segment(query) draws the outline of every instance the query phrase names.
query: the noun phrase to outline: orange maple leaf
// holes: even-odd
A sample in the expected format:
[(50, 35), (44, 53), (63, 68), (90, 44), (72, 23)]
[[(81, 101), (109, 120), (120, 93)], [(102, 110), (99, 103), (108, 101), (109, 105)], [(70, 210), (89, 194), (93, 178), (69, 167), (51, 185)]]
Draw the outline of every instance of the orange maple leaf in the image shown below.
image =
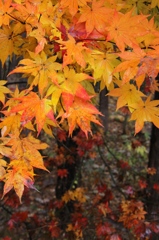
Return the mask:
[(61, 49), (66, 49), (66, 52), (63, 57), (63, 67), (64, 67), (69, 64), (71, 64), (77, 62), (80, 66), (85, 67), (86, 65), (86, 64), (83, 53), (81, 53), (87, 49), (86, 47), (85, 47), (83, 42), (76, 43), (75, 39), (70, 35), (68, 35), (69, 40), (67, 41), (57, 41), (65, 47), (61, 47)]
[(117, 12), (115, 9), (114, 13), (109, 19), (108, 27), (106, 27), (106, 31), (108, 32), (107, 39), (107, 41), (114, 40), (114, 41), (120, 50), (123, 52), (126, 46), (130, 46), (131, 47), (134, 45), (138, 45), (136, 38), (143, 35), (147, 32), (144, 27), (142, 29), (141, 26), (141, 21), (147, 17), (141, 15), (137, 17), (138, 16), (132, 16), (132, 9), (131, 11), (126, 13), (127, 14), (122, 14), (121, 12)]
[(122, 201), (121, 206), (123, 213), (121, 217), (120, 215), (119, 222), (123, 222), (125, 226), (129, 228), (133, 227), (135, 223), (138, 223), (138, 220), (143, 220), (145, 219), (146, 211), (144, 211), (143, 204), (141, 201), (137, 201), (133, 200), (129, 201), (130, 200), (124, 200), (126, 201)]
[[(135, 120), (135, 134), (142, 130), (143, 126), (144, 126), (144, 122), (148, 121), (153, 123), (158, 129), (159, 127), (159, 100), (152, 100), (152, 102), (149, 96), (144, 103), (144, 101), (140, 101), (134, 105), (134, 108), (136, 108), (133, 112), (131, 116), (130, 120)], [(133, 103), (132, 106), (133, 108)]]
[[(9, 153), (9, 156), (11, 159), (10, 163), (7, 166), (6, 172), (3, 171), (5, 171), (4, 167), (6, 167), (6, 166), (3, 161), (0, 161), (1, 166), (0, 170), (1, 175), (1, 179), (6, 183), (4, 185), (3, 198), (5, 194), (7, 194), (13, 187), (21, 202), (21, 198), (24, 190), (24, 186), (35, 189), (33, 185), (34, 175), (33, 168), (37, 168), (42, 169), (47, 171), (46, 167), (44, 165), (43, 159), (39, 151), (38, 150), (42, 149), (46, 149), (48, 145), (44, 143), (41, 143), (40, 140), (36, 139), (30, 134), (28, 136), (22, 139), (17, 135), (10, 135), (10, 139), (8, 138), (7, 137), (5, 142), (5, 138), (3, 138), (6, 146), (2, 146), (2, 154), (5, 155)], [(8, 152), (8, 148), (10, 152)], [(2, 173), (6, 173), (4, 174), (2, 175)]]
[(77, 89), (77, 90), (74, 95), (69, 93), (65, 92), (62, 93), (62, 104), (64, 109), (68, 112), (70, 107), (71, 107), (74, 102), (74, 98), (77, 97), (78, 97), (83, 100), (85, 101), (89, 101), (91, 98), (87, 92), (82, 86), (81, 84), (77, 83), (78, 88)]
[(84, 189), (79, 187), (79, 188), (74, 189), (76, 190), (69, 190), (63, 195), (62, 200), (66, 203), (71, 200), (76, 201), (76, 200), (82, 203), (83, 203), (87, 200), (86, 199), (84, 195)]
[(90, 123), (93, 122), (102, 126), (102, 124), (96, 119), (95, 115), (97, 114), (101, 114), (94, 105), (93, 105), (89, 102), (77, 97), (75, 97), (72, 105), (68, 110), (66, 113), (59, 114), (58, 118), (59, 117), (62, 117), (61, 122), (63, 122), (63, 121), (66, 117), (68, 121), (69, 131), (69, 135), (72, 135), (72, 133), (76, 126), (79, 126), (81, 129), (85, 134), (88, 138), (88, 132), (92, 133), (91, 130)]
[(139, 76), (137, 74), (139, 69), (139, 65), (141, 61), (146, 55), (146, 54), (141, 48), (137, 46), (133, 46), (133, 51), (125, 51), (117, 55), (121, 58), (125, 60), (126, 61), (122, 61), (114, 70), (114, 73), (119, 72), (124, 72), (122, 76), (122, 82), (125, 83), (129, 81), (131, 80), (129, 79), (135, 79), (136, 76), (136, 80), (138, 87), (140, 87), (144, 79), (145, 78), (142, 78), (142, 82), (139, 78), (138, 80)]
[(147, 75), (153, 79), (153, 81), (156, 77), (158, 73), (159, 59), (159, 58), (154, 58), (147, 56), (149, 57), (146, 57), (142, 59), (141, 58), (140, 65), (138, 71), (136, 75), (136, 77), (143, 75), (144, 75), (144, 79), (146, 75)]
[(18, 105), (11, 108), (11, 113), (22, 112), (21, 121), (23, 126), (30, 121), (35, 117), (37, 126), (38, 134), (39, 134), (43, 127), (45, 123), (47, 117), (53, 121), (54, 123), (55, 121), (52, 109), (50, 105), (51, 105), (51, 100), (45, 99), (47, 98), (40, 99), (38, 95), (36, 93), (32, 92), (30, 92), (27, 96), (23, 96), (20, 98), (15, 99), (18, 100), (19, 100), (20, 103)]
[(0, 15), (0, 27), (3, 25), (9, 25), (11, 17), (10, 14), (12, 13), (13, 9), (11, 6), (12, 0), (0, 0), (0, 10), (1, 8)]
[(13, 188), (18, 196), (21, 203), (21, 198), (24, 191), (24, 186), (32, 188), (34, 188), (33, 185), (33, 173), (32, 173), (25, 167), (19, 162), (17, 165), (10, 167), (9, 165), (7, 172), (4, 177), (3, 181), (5, 182), (3, 190), (3, 194), (2, 198)]
[(88, 4), (86, 3), (91, 1), (89, 0), (61, 0), (60, 3), (60, 7), (62, 8), (66, 8), (68, 7), (70, 14), (73, 16), (77, 13), (78, 9), (79, 6), (83, 6)]
[(39, 142), (41, 141), (35, 138), (30, 134), (26, 137), (21, 139), (19, 136), (15, 135), (11, 135), (11, 137), (7, 144), (6, 145), (11, 147), (12, 153), (10, 166), (13, 166), (18, 165), (18, 162), (21, 161), (21, 165), (27, 166), (30, 170), (34, 167), (39, 168), (45, 170), (47, 170), (44, 165), (43, 159), (41, 155), (38, 150), (42, 149), (46, 149), (48, 146), (47, 144)]
[(113, 14), (113, 10), (104, 6), (105, 2), (105, 0), (98, 0), (100, 1), (93, 0), (91, 6), (87, 5), (83, 7), (81, 11), (81, 15), (78, 21), (78, 23), (83, 23), (84, 21), (87, 34), (87, 37), (95, 28), (100, 34), (101, 32), (104, 36), (105, 34), (106, 23), (111, 16)]

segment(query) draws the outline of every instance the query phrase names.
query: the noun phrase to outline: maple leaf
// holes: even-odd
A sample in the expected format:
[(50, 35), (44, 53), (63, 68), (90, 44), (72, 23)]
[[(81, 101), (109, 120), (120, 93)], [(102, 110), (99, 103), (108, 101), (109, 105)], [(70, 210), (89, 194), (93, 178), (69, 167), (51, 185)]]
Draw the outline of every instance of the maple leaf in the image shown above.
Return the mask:
[[(92, 52), (93, 58), (95, 59), (93, 69), (93, 75), (95, 79), (101, 79), (102, 77), (101, 86), (101, 91), (106, 86), (108, 90), (111, 86), (113, 81), (113, 72), (115, 67), (119, 64), (119, 60), (117, 60), (117, 55), (113, 54), (108, 52), (104, 53), (97, 51)], [(92, 67), (92, 64), (91, 65)]]
[(4, 160), (0, 158), (0, 179), (1, 181), (4, 177), (6, 173), (5, 167), (6, 169), (7, 166), (7, 162)]
[(76, 201), (76, 200), (82, 203), (83, 203), (87, 200), (86, 199), (84, 195), (84, 189), (82, 188), (77, 188), (74, 190), (69, 190), (63, 195), (62, 200), (66, 203), (71, 200)]
[(131, 116), (130, 120), (136, 120), (135, 125), (135, 134), (139, 132), (143, 128), (144, 124), (144, 122), (148, 121), (153, 123), (158, 129), (159, 127), (159, 110), (158, 106), (159, 104), (159, 100), (152, 100), (152, 102), (149, 96), (144, 103), (144, 101), (139, 101), (139, 102), (135, 104), (135, 108), (136, 108), (133, 112)]
[(88, 4), (86, 3), (91, 1), (89, 0), (61, 0), (60, 3), (60, 7), (63, 8), (68, 8), (71, 15), (73, 16), (77, 13), (78, 9), (79, 6), (83, 6)]
[(141, 101), (141, 97), (145, 96), (142, 92), (136, 89), (136, 87), (128, 82), (122, 85), (121, 85), (121, 81), (120, 81), (117, 83), (121, 86), (119, 88), (116, 88), (112, 90), (107, 94), (111, 96), (119, 97), (117, 101), (117, 109), (118, 109), (124, 106), (124, 105), (128, 105), (130, 111), (132, 111), (135, 109), (130, 107), (132, 107), (132, 104), (139, 103), (137, 102)]
[(69, 64), (71, 64), (77, 62), (81, 67), (85, 67), (86, 65), (86, 63), (84, 57), (82, 53), (84, 50), (88, 50), (84, 45), (84, 43), (82, 42), (76, 43), (75, 39), (69, 34), (68, 35), (69, 40), (65, 41), (58, 41), (59, 43), (63, 45), (64, 46), (60, 48), (66, 50), (66, 52), (63, 57), (63, 67), (64, 67)]
[(8, 139), (1, 137), (0, 140), (0, 154), (6, 157), (10, 158), (12, 154), (11, 149), (6, 146), (7, 142), (8, 144)]
[[(15, 11), (13, 11), (12, 15), (14, 19), (16, 19), (21, 23), (24, 25), (25, 23), (25, 30), (28, 36), (32, 31), (34, 31), (35, 27), (35, 25), (38, 29), (40, 25), (39, 22), (37, 15), (40, 14), (40, 6), (41, 6), (40, 2), (35, 2), (35, 0), (33, 5), (31, 2), (32, 1), (25, 1), (25, 5), (23, 1), (23, 3), (12, 3), (12, 5)], [(38, 8), (39, 6), (39, 10)]]
[[(81, 97), (82, 98), (84, 98), (84, 95), (86, 95), (86, 91), (84, 89), (79, 83), (87, 79), (89, 80), (90, 78), (92, 81), (92, 77), (91, 77), (87, 74), (80, 72), (81, 73), (77, 73), (74, 69), (70, 68), (70, 69), (66, 66), (64, 69), (64, 73), (62, 77), (62, 83), (60, 84), (60, 88), (61, 88), (63, 92), (67, 92), (74, 95), (76, 94), (78, 95), (80, 91)], [(88, 94), (87, 95), (88, 97)]]
[(6, 173), (3, 177), (2, 180), (5, 182), (3, 192), (3, 198), (13, 187), (21, 202), (21, 198), (24, 191), (24, 186), (28, 187), (29, 188), (36, 189), (33, 185), (34, 176), (33, 167), (38, 168), (45, 170), (47, 170), (44, 165), (42, 157), (38, 150), (41, 149), (45, 149), (47, 146), (47, 144), (41, 143), (40, 140), (36, 139), (30, 134), (25, 138), (21, 139), (17, 136), (12, 135), (10, 139), (6, 144), (6, 145), (11, 147), (12, 152), (12, 156), (10, 156), (11, 160), (7, 167)]
[(155, 79), (158, 73), (158, 69), (157, 69), (159, 65), (159, 58), (155, 58), (155, 59), (151, 57), (147, 56), (149, 57), (146, 57), (140, 60), (140, 65), (137, 73), (136, 76), (137, 77), (141, 75), (145, 76), (144, 77), (144, 80), (146, 75), (146, 74), (153, 79)]
[(11, 28), (7, 26), (3, 26), (3, 29), (0, 29), (0, 43), (1, 53), (2, 53), (4, 54), (0, 54), (0, 59), (2, 62), (2, 64), (3, 66), (8, 56), (12, 54), (13, 50), (13, 42), (12, 35), (13, 37), (12, 33), (13, 33)]
[(114, 231), (113, 227), (108, 223), (106, 222), (104, 223), (99, 223), (96, 228), (97, 237), (98, 236), (108, 236), (106, 235), (110, 234)]
[(116, 66), (113, 72), (115, 73), (117, 72), (121, 72), (125, 71), (122, 76), (122, 82), (125, 83), (136, 77), (137, 86), (140, 87), (143, 81), (144, 81), (144, 77), (142, 78), (142, 82), (139, 78), (138, 69), (139, 69), (139, 65), (142, 60), (146, 55), (146, 54), (140, 47), (134, 46), (133, 51), (126, 51), (119, 54), (117, 55), (121, 58), (125, 60), (126, 61), (122, 61), (117, 67)]
[(61, 64), (56, 62), (55, 63), (57, 56), (54, 56), (47, 58), (47, 56), (43, 51), (39, 54), (36, 54), (32, 52), (29, 52), (30, 55), (33, 60), (29, 59), (24, 59), (19, 62), (20, 65), (23, 65), (16, 68), (12, 71), (9, 74), (9, 75), (15, 73), (24, 73), (30, 76), (30, 75), (34, 77), (33, 78), (30, 89), (33, 86), (37, 86), (38, 84), (40, 94), (42, 94), (44, 90), (48, 85), (48, 81), (49, 77), (51, 79), (55, 78), (56, 80), (56, 74), (57, 76), (56, 70), (60, 70), (61, 68)]
[(91, 6), (87, 5), (82, 8), (81, 15), (79, 18), (78, 23), (85, 23), (86, 33), (87, 31), (87, 36), (95, 29), (100, 33), (104, 35), (105, 35), (105, 30), (106, 24), (108, 20), (113, 12), (113, 10), (104, 6), (105, 1), (103, 0), (98, 0), (100, 1), (93, 0)]
[(102, 124), (98, 121), (94, 115), (95, 114), (101, 114), (92, 104), (77, 97), (75, 97), (72, 105), (68, 110), (67, 112), (63, 114), (59, 114), (58, 118), (62, 116), (61, 122), (63, 122), (63, 121), (66, 117), (68, 121), (69, 131), (69, 135), (72, 135), (72, 133), (76, 126), (79, 126), (81, 129), (85, 134), (88, 138), (88, 132), (92, 133), (91, 130), (90, 126), (90, 122), (93, 122), (102, 126)]
[(7, 25), (9, 26), (10, 21), (11, 17), (12, 16), (10, 16), (13, 10), (13, 8), (11, 6), (12, 0), (0, 0), (0, 10), (1, 8), (0, 15), (0, 27), (3, 25)]
[(4, 105), (5, 99), (5, 95), (6, 93), (10, 93), (10, 91), (7, 87), (3, 86), (8, 82), (4, 80), (0, 80), (0, 100)]
[(11, 113), (22, 112), (21, 119), (22, 124), (23, 126), (30, 121), (35, 117), (37, 126), (38, 134), (39, 134), (43, 127), (45, 123), (47, 117), (53, 121), (54, 123), (55, 121), (52, 109), (50, 105), (51, 105), (51, 101), (46, 99), (47, 98), (40, 99), (38, 95), (36, 93), (32, 92), (30, 92), (27, 96), (23, 96), (20, 98), (16, 98), (17, 101), (18, 99), (20, 103), (16, 106), (12, 107), (11, 111), (10, 111)]
[(67, 135), (66, 131), (59, 129), (58, 129), (57, 133), (57, 137), (59, 140), (59, 141), (63, 142), (61, 141), (66, 141)]
[(66, 169), (58, 169), (57, 174), (60, 178), (62, 178), (67, 177), (68, 173), (68, 170)]
[(20, 117), (21, 119), (20, 115), (12, 115), (10, 116), (9, 116), (3, 119), (3, 120), (0, 124), (0, 128), (2, 128), (1, 133), (4, 138), (8, 133), (16, 131), (14, 132), (16, 132), (18, 128), (19, 130), (20, 124)]
[[(11, 135), (11, 138), (7, 144), (9, 146), (11, 146), (12, 150), (12, 159), (20, 159), (21, 163), (22, 161), (24, 162), (24, 166), (40, 168), (40, 169), (47, 170), (44, 165), (43, 159), (41, 155), (38, 150), (41, 149), (45, 149), (49, 146), (47, 144), (39, 142), (41, 141), (35, 138), (30, 134), (28, 136), (22, 139), (19, 138), (19, 136), (13, 135)], [(9, 164), (13, 165), (15, 161), (13, 161)]]
[(122, 201), (121, 206), (123, 212), (119, 219), (119, 222), (123, 222), (125, 226), (129, 228), (134, 227), (134, 225), (139, 223), (139, 220), (143, 220), (145, 219), (146, 211), (144, 211), (143, 204), (141, 201), (137, 201), (133, 200), (129, 201), (130, 200), (124, 200), (126, 201)]
[(142, 25), (145, 26), (146, 31), (147, 29), (147, 34), (138, 38), (139, 41), (144, 43), (145, 46), (148, 47), (152, 44), (153, 44), (155, 40), (156, 43), (157, 37), (159, 37), (159, 33), (156, 28), (153, 16), (149, 21), (147, 18), (142, 21)]
[(52, 220), (49, 225), (49, 231), (51, 232), (51, 236), (54, 238), (58, 238), (60, 234), (60, 228), (58, 226), (58, 222), (56, 220)]
[(152, 0), (151, 3), (151, 8), (155, 8), (157, 5), (159, 8), (159, 4), (158, 0)]
[[(2, 137), (4, 137), (10, 133), (14, 133), (13, 134), (19, 131), (20, 133), (21, 127), (20, 123), (21, 117), (21, 115), (19, 114), (12, 114), (14, 115), (10, 115), (4, 118), (0, 124), (0, 128), (2, 128), (1, 133)], [(32, 124), (30, 123), (32, 122), (29, 122), (25, 124), (25, 128), (29, 129), (33, 131), (35, 131), (35, 130)]]
[(3, 190), (3, 194), (2, 198), (13, 188), (14, 188), (16, 193), (18, 196), (20, 200), (21, 203), (21, 199), (24, 189), (24, 185), (25, 179), (22, 175), (21, 172), (20, 172), (15, 168), (12, 169), (7, 171), (6, 175), (5, 173), (5, 178), (4, 180), (5, 182)]
[(145, 180), (141, 179), (139, 179), (138, 183), (141, 189), (145, 189), (147, 186), (147, 182)]
[[(75, 95), (80, 97), (81, 98), (86, 100), (90, 100), (90, 98), (94, 95), (90, 96), (80, 82), (84, 83), (84, 80), (93, 78), (84, 73), (76, 73), (74, 69), (70, 68), (70, 70), (67, 66), (63, 69), (63, 73), (59, 73), (57, 76), (57, 82), (59, 82), (55, 85), (51, 85), (48, 90), (47, 92), (47, 96), (51, 95), (51, 100), (55, 113), (57, 109), (57, 105), (59, 101), (61, 96), (62, 96), (63, 102), (62, 100), (63, 107), (67, 109), (68, 108), (70, 107)], [(88, 84), (86, 83), (84, 84), (88, 86)], [(69, 102), (70, 100), (70, 104)]]
[(140, 28), (141, 22), (147, 17), (141, 15), (137, 17), (136, 16), (132, 16), (132, 10), (124, 14), (115, 10), (113, 15), (111, 16), (109, 20), (108, 27), (105, 28), (108, 33), (107, 37), (107, 41), (109, 41), (113, 39), (116, 44), (121, 51), (123, 52), (126, 46), (130, 46), (131, 47), (134, 45), (138, 46), (138, 43), (136, 39), (137, 35), (138, 37), (143, 35), (146, 34), (146, 31), (143, 26), (143, 29)]
[(35, 49), (35, 53), (37, 54), (43, 50), (45, 45), (46, 43), (47, 45), (47, 41), (45, 37), (45, 31), (40, 25), (38, 28), (32, 31), (28, 34), (28, 36), (35, 37), (37, 40), (38, 44)]
[(156, 174), (157, 169), (156, 171), (156, 169), (152, 167), (153, 168), (148, 168), (147, 171), (148, 174), (152, 175)]

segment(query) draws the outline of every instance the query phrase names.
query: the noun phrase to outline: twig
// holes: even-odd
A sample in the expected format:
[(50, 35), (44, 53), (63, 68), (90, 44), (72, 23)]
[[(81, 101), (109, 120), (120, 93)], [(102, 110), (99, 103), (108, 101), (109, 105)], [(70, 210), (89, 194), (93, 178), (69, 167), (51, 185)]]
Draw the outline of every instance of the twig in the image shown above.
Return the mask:
[(109, 172), (111, 178), (118, 192), (120, 192), (124, 197), (125, 199), (126, 197), (126, 195), (124, 193), (117, 184), (115, 180), (111, 169), (109, 165), (105, 160), (103, 157), (102, 153), (99, 146), (96, 148), (98, 148), (98, 152), (100, 155), (100, 157), (104, 164), (107, 168)]

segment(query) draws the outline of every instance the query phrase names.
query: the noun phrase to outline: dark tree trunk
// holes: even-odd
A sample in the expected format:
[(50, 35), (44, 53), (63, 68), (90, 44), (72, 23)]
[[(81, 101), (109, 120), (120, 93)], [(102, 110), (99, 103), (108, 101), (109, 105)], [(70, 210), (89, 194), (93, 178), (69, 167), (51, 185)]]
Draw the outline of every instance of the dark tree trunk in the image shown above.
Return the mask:
[[(63, 154), (65, 159), (64, 163), (58, 166), (59, 169), (67, 169), (68, 173), (67, 177), (61, 178), (62, 177), (57, 177), (56, 188), (56, 199), (61, 200), (65, 193), (69, 190), (74, 190), (78, 187), (80, 186), (81, 173), (80, 168), (81, 162), (79, 157), (77, 153), (77, 146), (73, 138), (78, 132), (78, 130), (74, 131), (74, 132), (72, 137), (67, 137), (66, 141), (60, 142), (58, 142), (59, 152), (60, 154), (60, 148), (62, 148)], [(64, 205), (62, 209), (56, 209), (56, 218), (57, 216), (60, 222), (61, 228), (61, 229), (65, 229), (71, 218), (71, 215), (74, 211), (74, 203), (73, 201), (69, 201), (68, 203)]]
[[(148, 217), (150, 221), (158, 221), (159, 224), (159, 192), (154, 189), (153, 187), (154, 183), (159, 184), (159, 129), (153, 125), (152, 128), (150, 145), (149, 156), (148, 168), (155, 168), (156, 170), (156, 174), (152, 175), (148, 175), (148, 187), (149, 191), (148, 196), (148, 202), (147, 207), (148, 213)], [(152, 233), (154, 234), (153, 235), (151, 239), (155, 240), (159, 240), (159, 234)], [(159, 100), (159, 92), (156, 92), (155, 95), (155, 100)]]
[(108, 120), (109, 116), (108, 105), (108, 96), (105, 95), (108, 93), (108, 92), (106, 88), (104, 88), (100, 93), (99, 105), (99, 109), (100, 111), (103, 115), (102, 117), (101, 115), (101, 120), (103, 125), (105, 129), (106, 132), (108, 129)]

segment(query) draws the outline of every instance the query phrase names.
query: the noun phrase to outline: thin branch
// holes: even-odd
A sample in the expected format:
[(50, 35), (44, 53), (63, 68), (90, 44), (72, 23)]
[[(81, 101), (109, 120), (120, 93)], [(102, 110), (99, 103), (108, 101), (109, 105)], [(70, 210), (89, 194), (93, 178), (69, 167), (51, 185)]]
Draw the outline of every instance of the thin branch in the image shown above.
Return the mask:
[(118, 192), (120, 192), (124, 197), (125, 199), (126, 197), (126, 195), (124, 193), (117, 184), (115, 180), (111, 169), (109, 165), (105, 160), (103, 157), (103, 155), (101, 151), (99, 146), (96, 148), (98, 148), (98, 152), (100, 155), (100, 157), (104, 164), (107, 168), (109, 172), (111, 178)]

